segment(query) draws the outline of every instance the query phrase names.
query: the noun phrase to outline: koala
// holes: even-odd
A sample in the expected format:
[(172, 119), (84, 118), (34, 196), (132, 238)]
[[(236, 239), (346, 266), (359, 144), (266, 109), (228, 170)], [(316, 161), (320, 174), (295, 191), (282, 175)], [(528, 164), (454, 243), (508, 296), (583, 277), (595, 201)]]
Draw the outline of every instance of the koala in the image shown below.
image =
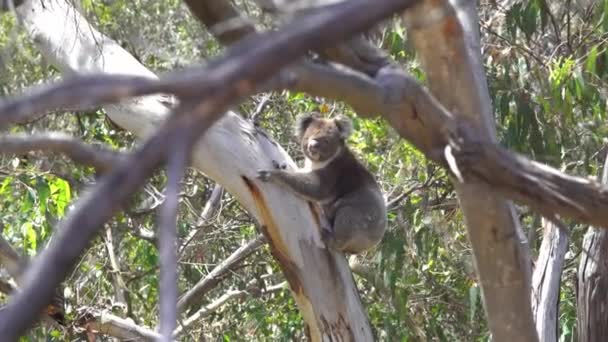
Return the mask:
[(295, 130), (305, 157), (305, 167), (296, 171), (287, 171), (274, 162), (275, 170), (258, 170), (258, 180), (272, 182), (284, 186), (305, 199), (319, 204), (330, 223), (331, 227), (322, 227), (321, 236), (327, 247), (344, 253), (357, 254), (369, 249), (377, 244), (383, 237), (387, 224), (387, 209), (379, 186), (371, 173), (356, 158), (346, 145), (345, 141), (352, 131), (352, 122), (346, 116), (340, 116), (333, 119), (322, 118), (318, 112), (301, 115), (297, 118)]

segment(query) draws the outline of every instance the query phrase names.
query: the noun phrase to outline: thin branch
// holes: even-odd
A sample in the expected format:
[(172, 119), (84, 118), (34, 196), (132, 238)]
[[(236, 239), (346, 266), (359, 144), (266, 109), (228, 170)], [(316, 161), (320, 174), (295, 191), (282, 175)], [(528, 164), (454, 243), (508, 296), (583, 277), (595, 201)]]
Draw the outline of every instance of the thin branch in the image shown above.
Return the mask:
[(126, 295), (126, 286), (121, 274), (121, 269), (118, 261), (118, 257), (115, 252), (114, 244), (113, 239), (112, 228), (110, 225), (106, 225), (105, 232), (106, 232), (105, 239), (105, 243), (107, 251), (111, 269), (111, 277), (113, 282), (114, 288), (114, 297), (113, 306), (118, 305), (123, 311), (127, 308)]
[(270, 99), (270, 94), (267, 94), (261, 99), (256, 107), (255, 111), (251, 114), (250, 119), (256, 126), (259, 122), (259, 120), (265, 109)]
[(175, 331), (173, 336), (179, 336), (183, 331), (185, 329), (189, 327), (194, 323), (199, 321), (203, 318), (214, 312), (226, 303), (231, 300), (244, 297), (252, 293), (257, 293), (258, 296), (269, 294), (280, 291), (287, 288), (287, 283), (285, 280), (284, 282), (261, 289), (254, 286), (244, 290), (232, 290), (228, 291), (211, 303), (204, 306), (195, 313), (186, 319)]
[(198, 239), (203, 232), (202, 227), (206, 226), (213, 216), (215, 216), (219, 209), (224, 192), (224, 188), (220, 184), (216, 184), (213, 189), (211, 194), (204, 207), (199, 221), (194, 229), (191, 230), (188, 235), (184, 240), (179, 249), (180, 257), (184, 253), (186, 249), (192, 241)]
[(220, 282), (231, 270), (237, 266), (260, 247), (264, 244), (264, 239), (262, 235), (259, 236), (240, 247), (236, 250), (227, 258), (223, 262), (219, 264), (195, 285), (183, 295), (181, 297), (178, 302), (178, 312), (184, 312), (187, 308), (200, 302), (208, 292), (217, 286)]
[(101, 146), (94, 146), (88, 145), (80, 140), (61, 133), (47, 133), (34, 135), (20, 134), (15, 134), (0, 136), (0, 154), (23, 154), (32, 151), (40, 151), (64, 154), (77, 163), (93, 167), (101, 172), (106, 172), (116, 165), (124, 160), (124, 154), (119, 152), (108, 149)]
[(103, 334), (124, 340), (134, 340), (155, 341), (161, 338), (161, 335), (148, 328), (136, 325), (131, 319), (125, 319), (117, 316), (106, 310), (98, 310), (91, 308), (85, 307), (77, 309), (79, 316), (76, 321), (76, 325), (99, 334)]

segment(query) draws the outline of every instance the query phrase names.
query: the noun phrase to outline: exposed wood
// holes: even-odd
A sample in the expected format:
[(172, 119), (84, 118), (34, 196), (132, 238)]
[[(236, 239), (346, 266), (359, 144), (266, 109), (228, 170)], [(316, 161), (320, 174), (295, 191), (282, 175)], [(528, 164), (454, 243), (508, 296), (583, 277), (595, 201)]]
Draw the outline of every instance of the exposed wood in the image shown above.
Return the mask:
[(146, 327), (138, 326), (130, 319), (125, 319), (117, 316), (106, 310), (97, 310), (93, 308), (80, 308), (76, 322), (77, 326), (81, 327), (89, 333), (93, 335), (98, 335), (98, 334), (111, 336), (123, 340), (150, 341), (156, 341), (162, 336)]
[(543, 217), (542, 222), (544, 234), (539, 254), (532, 277), (532, 310), (535, 317), (536, 327), (540, 342), (557, 342), (559, 336), (558, 330), (559, 299), (561, 278), (569, 243), (569, 237), (565, 227), (556, 224), (544, 218)]

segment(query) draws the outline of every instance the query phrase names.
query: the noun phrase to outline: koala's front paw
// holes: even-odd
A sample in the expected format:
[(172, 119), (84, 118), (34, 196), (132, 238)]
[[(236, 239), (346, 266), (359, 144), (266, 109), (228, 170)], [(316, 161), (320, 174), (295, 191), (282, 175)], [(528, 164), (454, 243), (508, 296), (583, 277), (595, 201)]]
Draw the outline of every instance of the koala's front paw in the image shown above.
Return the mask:
[(284, 170), (288, 167), (287, 166), (286, 163), (280, 163), (275, 160), (272, 160), (272, 164), (275, 169)]
[(262, 181), (264, 182), (268, 182), (270, 180), (272, 173), (272, 171), (266, 170), (258, 170), (257, 174), (257, 178)]
[(329, 245), (333, 239), (334, 238), (333, 234), (333, 230), (330, 227), (322, 226), (320, 231), (321, 239), (326, 245)]

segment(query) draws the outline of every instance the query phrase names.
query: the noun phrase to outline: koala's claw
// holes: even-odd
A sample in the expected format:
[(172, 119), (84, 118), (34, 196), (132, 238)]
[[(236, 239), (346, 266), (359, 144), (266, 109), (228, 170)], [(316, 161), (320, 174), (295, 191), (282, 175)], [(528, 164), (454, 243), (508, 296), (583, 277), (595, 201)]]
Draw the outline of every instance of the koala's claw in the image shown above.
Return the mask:
[(333, 239), (333, 231), (328, 227), (322, 227), (320, 232), (322, 241), (327, 244), (327, 243)]
[(264, 182), (268, 182), (270, 179), (271, 175), (271, 171), (265, 170), (259, 170), (257, 173), (257, 178)]
[(286, 163), (280, 163), (275, 160), (272, 160), (272, 164), (275, 169), (283, 170), (287, 168), (287, 167)]

